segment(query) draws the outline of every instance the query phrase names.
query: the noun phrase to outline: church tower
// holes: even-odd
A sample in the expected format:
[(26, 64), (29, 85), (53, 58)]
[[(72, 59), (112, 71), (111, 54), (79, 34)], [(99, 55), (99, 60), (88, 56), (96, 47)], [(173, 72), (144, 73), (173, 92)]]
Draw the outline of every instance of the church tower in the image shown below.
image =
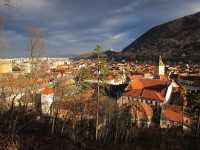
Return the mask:
[(159, 60), (159, 75), (160, 77), (165, 76), (165, 65), (162, 60), (162, 57), (160, 55)]

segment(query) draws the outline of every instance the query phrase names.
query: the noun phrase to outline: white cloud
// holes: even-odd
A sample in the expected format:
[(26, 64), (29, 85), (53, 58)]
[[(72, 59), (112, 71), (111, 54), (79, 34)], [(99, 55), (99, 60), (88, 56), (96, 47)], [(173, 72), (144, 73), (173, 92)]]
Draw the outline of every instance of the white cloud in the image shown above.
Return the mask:
[(114, 40), (122, 39), (123, 37), (127, 35), (127, 34), (128, 33), (125, 32), (117, 34), (112, 37)]
[(127, 5), (125, 5), (125, 6), (115, 10), (114, 13), (124, 13), (133, 11), (135, 7), (140, 6), (138, 5), (142, 2), (140, 1), (135, 1)]
[(122, 19), (123, 18), (110, 18), (106, 20), (105, 20), (103, 24), (106, 26), (111, 26), (116, 25), (120, 23), (121, 23)]
[(196, 2), (196, 3), (190, 5), (190, 8), (192, 12), (200, 12), (200, 2)]
[(57, 54), (55, 51), (61, 53), (68, 48), (72, 53), (87, 49), (93, 49), (97, 43), (102, 44), (107, 48), (114, 48), (119, 49), (126, 46), (149, 28), (164, 22), (189, 14), (200, 11), (200, 0), (174, 0), (172, 3), (167, 0), (99, 0), (73, 0), (10, 0), (16, 9), (12, 11), (6, 8), (6, 13), (3, 8), (4, 0), (0, 0), (0, 13), (6, 14), (7, 25), (6, 30), (15, 31), (6, 35), (8, 38), (8, 42), (11, 47), (8, 53), (20, 54), (20, 48), (23, 54), (27, 46), (26, 35), (26, 29), (30, 26), (41, 28), (45, 35), (50, 53)]
[(111, 36), (111, 35), (102, 41), (104, 42), (100, 43), (102, 44), (103, 50), (107, 50), (109, 49), (116, 48), (116, 44), (118, 48), (123, 48), (120, 46), (124, 45), (121, 43), (124, 43), (124, 41), (127, 37), (128, 33), (126, 32), (121, 32), (123, 33), (119, 33)]

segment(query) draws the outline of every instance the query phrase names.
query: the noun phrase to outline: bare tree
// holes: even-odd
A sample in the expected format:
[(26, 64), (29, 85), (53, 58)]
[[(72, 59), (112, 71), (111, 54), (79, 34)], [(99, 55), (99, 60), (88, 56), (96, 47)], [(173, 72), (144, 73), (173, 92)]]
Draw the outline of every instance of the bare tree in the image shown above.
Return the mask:
[(95, 48), (95, 52), (97, 56), (97, 76), (98, 80), (97, 87), (97, 101), (96, 116), (96, 141), (98, 138), (98, 133), (99, 129), (98, 131), (99, 121), (99, 108), (100, 94), (100, 46), (99, 45)]
[(32, 67), (32, 72), (34, 71), (34, 67), (33, 66), (34, 60), (37, 60), (37, 58), (43, 55), (44, 55), (45, 51), (45, 43), (44, 36), (43, 32), (39, 29), (34, 27), (32, 27), (28, 29), (28, 51), (30, 54), (31, 63)]
[(99, 114), (100, 98), (100, 86), (104, 86), (105, 82), (104, 82), (106, 77), (109, 73), (106, 62), (101, 56), (101, 47), (98, 45), (97, 45), (94, 51), (96, 55), (97, 59), (96, 61), (97, 71), (97, 101), (96, 116), (96, 140), (98, 139), (99, 125)]

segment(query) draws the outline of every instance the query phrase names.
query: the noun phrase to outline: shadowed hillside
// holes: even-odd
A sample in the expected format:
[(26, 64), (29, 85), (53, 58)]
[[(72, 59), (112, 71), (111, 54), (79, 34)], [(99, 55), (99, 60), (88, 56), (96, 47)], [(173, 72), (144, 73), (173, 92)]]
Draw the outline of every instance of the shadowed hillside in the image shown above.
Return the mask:
[(127, 47), (123, 50), (123, 53), (132, 53), (133, 57), (135, 57), (138, 59), (149, 59), (154, 60), (160, 55), (161, 55), (166, 59), (171, 61), (196, 62), (200, 62), (199, 58), (200, 56), (200, 13), (196, 13), (196, 14), (188, 16), (183, 17), (167, 23), (157, 26), (153, 28), (148, 31)]

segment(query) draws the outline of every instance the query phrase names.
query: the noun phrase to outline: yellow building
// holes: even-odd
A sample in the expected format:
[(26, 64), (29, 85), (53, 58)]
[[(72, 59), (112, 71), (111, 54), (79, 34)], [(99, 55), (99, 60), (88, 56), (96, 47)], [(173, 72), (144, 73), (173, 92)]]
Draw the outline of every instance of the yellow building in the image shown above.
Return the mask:
[(12, 63), (10, 62), (5, 61), (1, 61), (0, 64), (0, 74), (5, 73), (11, 73), (12, 71)]

